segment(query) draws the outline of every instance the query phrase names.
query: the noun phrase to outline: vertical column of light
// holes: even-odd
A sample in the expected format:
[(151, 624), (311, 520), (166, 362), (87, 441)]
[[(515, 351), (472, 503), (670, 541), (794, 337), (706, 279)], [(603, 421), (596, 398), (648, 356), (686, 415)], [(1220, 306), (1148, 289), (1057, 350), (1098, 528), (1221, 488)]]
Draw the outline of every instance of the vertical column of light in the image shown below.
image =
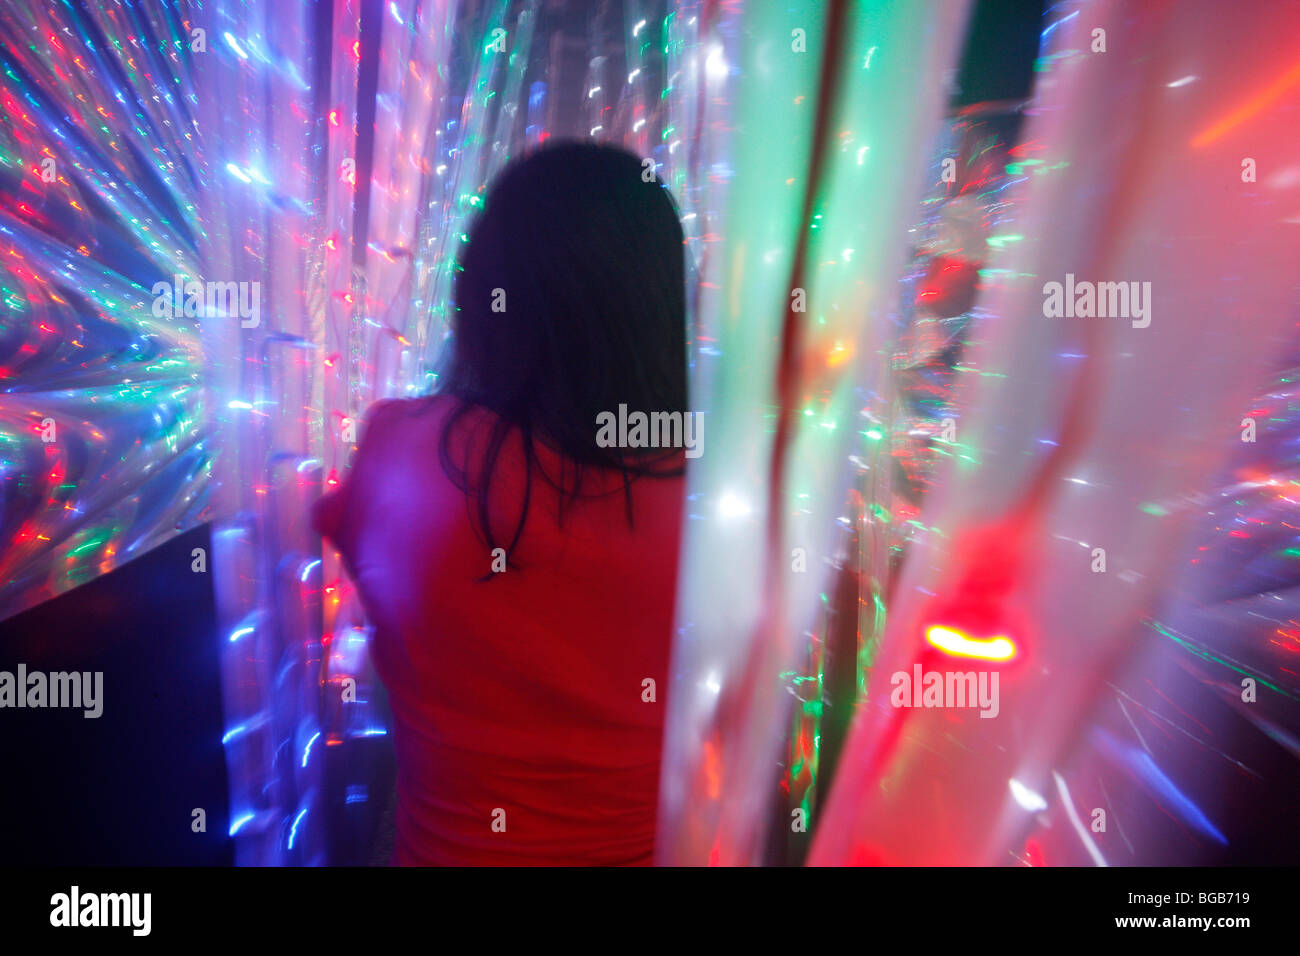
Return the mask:
[(216, 526), (218, 604), (227, 643), (226, 664), (227, 753), (231, 768), (232, 830), (241, 862), (286, 861), (287, 822), (313, 788), (298, 772), (292, 751), (299, 728), (316, 723), (319, 701), (314, 664), (320, 657), (313, 607), (320, 590), (310, 576), (319, 565), (301, 517), (312, 490), (314, 392), (318, 371), (307, 348), (313, 327), (311, 257), (319, 222), (313, 215), (320, 193), (310, 66), (311, 22), (298, 8), (257, 3), (224, 3), (209, 8), (209, 31), (216, 68), (206, 75), (201, 114), (214, 182), (204, 197), (205, 216), (213, 224), (204, 278), (208, 285), (235, 284), (241, 309), (207, 317), (205, 332), (215, 368), (211, 382), (226, 415), (221, 444), (239, 454), (230, 474), (240, 517)]
[(324, 863), (327, 849), (324, 777), (319, 763), (304, 765), (299, 754), (322, 725), (321, 674), (324, 650), (320, 625), (322, 595), (318, 543), (305, 517), (319, 487), (319, 406), (316, 402), (320, 373), (318, 345), (312, 338), (320, 323), (310, 312), (318, 274), (310, 255), (319, 248), (321, 222), (317, 213), (327, 185), (320, 179), (324, 125), (318, 112), (321, 99), (312, 83), (319, 25), (316, 8), (269, 4), (265, 11), (266, 42), (259, 36), (254, 50), (274, 37), (279, 58), (265, 83), (266, 152), (273, 185), (268, 207), (266, 309), (271, 322), (262, 352), (269, 421), (263, 520), (265, 579), (273, 583), (270, 612), (281, 646), (272, 692), (273, 724), (278, 734), (274, 772), (284, 795), (284, 807), (277, 834), (286, 863)]
[[(1300, 26), (1269, 6), (1232, 14), (1209, 2), (1167, 10), (1129, 1), (1055, 6), (1050, 13), (1034, 106), (1021, 141), (1034, 146), (1013, 241), (1002, 241), (988, 268), (988, 340), (973, 363), (981, 369), (956, 437), (964, 453), (949, 460), (921, 513), (924, 526), (896, 592), (884, 644), (814, 847), (813, 863), (994, 864), (1033, 857), (1024, 839), (1040, 812), (1062, 813), (1076, 836), (1074, 855), (1045, 863), (1107, 862), (1106, 838), (1087, 827), (1091, 807), (1073, 805), (1064, 762), (1088, 737), (1094, 708), (1108, 704), (1108, 681), (1149, 640), (1143, 620), (1168, 580), (1199, 490), (1239, 436), (1241, 416), (1272, 355), (1291, 337), (1296, 288), (1295, 179), (1243, 176), (1243, 158), (1275, 171), (1294, 164), (1294, 134), (1287, 117), (1300, 101), (1300, 72), (1293, 67)], [(973, 674), (987, 690), (980, 707), (910, 689), (917, 673)], [(1125, 293), (1071, 294), (1064, 312), (1061, 288), (1078, 283), (1123, 283)]]
[(666, 17), (654, 17), (655, 11), (662, 9), (661, 5), (640, 0), (629, 0), (623, 6), (623, 29), (624, 71), (614, 71), (609, 75), (621, 81), (617, 111), (612, 123), (609, 140), (619, 136), (624, 147), (641, 157), (654, 157), (661, 142), (665, 113), (666, 91), (661, 90), (654, 78), (663, 76), (667, 55), (664, 46), (667, 38)]
[(589, 18), (586, 25), (586, 60), (581, 98), (577, 105), (577, 120), (574, 135), (602, 142), (609, 141), (614, 109), (622, 84), (608, 78), (618, 76), (621, 81), (620, 63), (610, 63), (612, 48), (609, 17), (596, 15)]
[[(692, 2), (675, 5), (666, 16), (662, 30), (666, 72), (661, 99), (667, 105), (661, 124), (658, 176), (666, 182), (679, 207), (686, 244), (688, 275), (687, 296), (692, 377), (690, 383), (692, 407), (702, 409), (718, 351), (711, 325), (721, 306), (713, 262), (721, 249), (722, 227), (733, 170), (731, 144), (734, 92), (743, 75), (738, 71), (716, 69), (718, 63), (738, 63), (743, 42), (738, 11), (730, 12), (712, 3)], [(707, 69), (711, 54), (715, 68)]]
[[(705, 281), (721, 285), (719, 316), (701, 318), (701, 333), (716, 337), (716, 368), (695, 371), (710, 380), (707, 448), (690, 479), (696, 520), (687, 525), (661, 812), (662, 862), (748, 863), (757, 858), (779, 769), (777, 763), (788, 712), (778, 678), (793, 663), (820, 604), (826, 555), (853, 469), (846, 458), (858, 408), (853, 388), (859, 376), (878, 373), (882, 315), (890, 304), (920, 171), (943, 97), (942, 70), (951, 62), (965, 5), (925, 11), (864, 3), (747, 11), (741, 61), (727, 64), (717, 46), (704, 48), (706, 74), (744, 73), (735, 93), (734, 169), (720, 251)], [(798, 572), (791, 556), (797, 547), (806, 554), (808, 572)]]
[[(201, 247), (203, 267), (180, 281), (217, 279), (261, 282), (262, 269), (253, 261), (254, 274), (247, 274), (250, 257), (244, 248), (250, 228), (255, 227), (260, 241), (265, 225), (258, 221), (259, 192), (267, 181), (261, 150), (261, 61), (253, 56), (248, 36), (252, 14), (244, 3), (219, 3), (210, 5), (195, 22), (205, 35), (204, 52), (194, 54), (196, 95), (193, 110), (194, 134), (199, 147), (200, 209), (205, 229)], [(220, 422), (218, 437), (223, 453), (217, 466), (222, 495), (217, 512), (222, 517), (258, 508), (253, 490), (261, 479), (253, 411), (257, 381), (256, 355), (262, 328), (243, 329), (237, 319), (215, 318), (201, 323), (208, 364), (206, 383)]]
[(411, 359), (417, 334), (411, 302), (415, 285), (414, 254), (426, 207), (419, 205), (427, 177), (433, 173), (432, 135), (439, 118), (444, 90), (436, 71), (450, 53), (450, 36), (445, 24), (454, 16), (455, 2), (442, 1), (405, 6), (390, 2), (386, 7), (375, 116), (375, 152), (370, 199), (370, 231), (367, 264), (367, 351), (371, 364), (370, 399), (413, 391), (421, 384), (412, 378)]
[(457, 25), (465, 15), (462, 5), (458, 4), (444, 11), (441, 24), (432, 16), (421, 28), (429, 33), (430, 43), (436, 40), (445, 53), (429, 65), (427, 72), (432, 89), (429, 117), (430, 127), (424, 137), (423, 174), (418, 198), (419, 222), (412, 262), (411, 332), (406, 335), (414, 343), (404, 361), (404, 379), (407, 388), (419, 392), (428, 392), (436, 382), (430, 353), (436, 354), (446, 335), (448, 308), (445, 298), (439, 298), (438, 292), (442, 287), (443, 257), (441, 247), (446, 230), (451, 198), (449, 184), (451, 152), (459, 143), (458, 109), (462, 92), (454, 88), (453, 72), (457, 51)]
[(405, 288), (406, 317), (401, 334), (408, 340), (402, 350), (397, 376), (402, 389), (408, 392), (424, 391), (422, 352), (417, 344), (427, 338), (431, 319), (424, 296), (429, 278), (419, 266), (422, 250), (441, 225), (441, 211), (432, 207), (430, 200), (440, 190), (441, 182), (435, 174), (439, 148), (438, 133), (444, 119), (450, 81), (445, 68), (452, 56), (455, 23), (459, 15), (460, 0), (440, 0), (420, 7), (416, 41), (419, 52), (419, 69), (405, 74), (403, 99), (413, 113), (406, 122), (413, 131), (409, 144), (411, 161), (418, 174), (412, 181), (409, 202), (416, 209), (407, 252), (407, 266), (412, 276)]
[[(311, 492), (301, 497), (295, 510), (298, 528), (311, 544), (319, 542), (306, 526), (306, 516), (314, 494), (332, 489), (346, 471), (361, 434), (361, 416), (374, 391), (365, 322), (368, 256), (357, 246), (365, 240), (356, 234), (362, 179), (370, 168), (362, 154), (363, 115), (375, 93), (362, 100), (363, 28), (374, 32), (369, 41), (378, 44), (393, 37), (379, 5), (345, 2), (303, 9), (304, 25), (312, 31), (312, 103), (308, 110), (314, 131), (311, 183), (315, 190), (311, 231), (305, 237), (303, 256), (310, 262), (305, 305), (310, 321), (311, 456), (297, 463)], [(358, 762), (326, 765), (353, 728), (369, 723), (370, 688), (364, 681), (365, 644), (364, 617), (350, 580), (345, 576), (337, 552), (326, 545), (293, 572), (305, 606), (313, 612), (304, 623), (303, 646), (309, 649), (304, 665), (300, 702), (285, 767), (299, 782), (296, 802), (289, 807), (281, 826), (281, 851), (288, 863), (329, 863), (331, 827), (336, 825), (340, 791), (368, 792), (369, 781)], [(356, 700), (344, 703), (343, 677), (357, 680)], [(363, 8), (375, 14), (363, 27)]]
[(521, 5), (514, 19), (510, 17), (511, 4), (505, 0), (484, 7), (480, 15), (463, 20), (479, 39), (460, 113), (444, 123), (442, 140), (447, 160), (435, 166), (434, 174), (446, 177), (446, 194), (441, 231), (433, 255), (435, 275), (427, 296), (432, 313), (422, 344), (426, 382), (436, 383), (439, 362), (450, 323), (452, 280), (461, 245), (468, 240), (467, 231), (475, 211), (481, 206), (486, 186), (524, 140), (527, 104), (520, 99), (526, 67), (533, 53), (533, 36), (537, 20), (537, 2), (531, 0)]
[[(364, 411), (375, 400), (410, 391), (418, 384), (408, 380), (416, 316), (412, 302), (414, 253), (424, 208), (419, 202), (430, 170), (428, 138), (444, 94), (435, 67), (446, 58), (453, 3), (404, 4), (390, 3), (375, 6), (376, 18), (361, 27), (378, 32), (373, 99), (373, 145), (367, 163), (356, 140), (330, 177), (331, 187), (368, 202), (364, 237), (354, 233), (346, 388), (337, 382), (337, 392), (346, 394), (350, 411), (337, 419), (342, 427), (337, 436), (346, 455), (362, 437)], [(367, 739), (384, 735), (383, 714), (376, 710), (377, 680), (370, 665), (367, 623), (355, 590), (343, 575), (332, 549), (327, 548), (332, 585), (327, 589), (322, 640), (325, 651), (320, 673), (324, 707), (320, 727), (308, 727), (297, 742), (304, 766), (322, 767), (331, 757), (329, 807), (337, 807), (343, 790), (364, 801), (373, 790), (366, 761), (355, 758)], [(304, 803), (296, 817), (296, 836), (307, 848), (319, 830), (328, 830), (332, 820)], [(368, 190), (356, 189), (358, 176), (368, 175)], [(373, 51), (364, 37), (359, 62)], [(335, 460), (335, 474), (341, 474), (348, 461)], [(356, 693), (343, 701), (344, 687), (355, 687)], [(365, 241), (363, 253), (355, 245)], [(360, 220), (351, 214), (349, 224)]]
[[(195, 119), (204, 146), (206, 178), (201, 205), (210, 240), (205, 248), (205, 274), (194, 278), (215, 282), (258, 283), (260, 315), (246, 325), (236, 316), (216, 318), (204, 323), (205, 346), (213, 362), (212, 386), (218, 392), (223, 420), (223, 446), (232, 450), (232, 471), (222, 473), (223, 483), (232, 486), (234, 511), (260, 513), (265, 492), (266, 450), (274, 444), (284, 416), (264, 406), (274, 399), (265, 393), (264, 366), (260, 357), (266, 334), (278, 328), (278, 319), (289, 307), (279, 301), (270, 275), (278, 263), (272, 262), (284, 187), (295, 193), (298, 185), (272, 180), (277, 157), (272, 134), (274, 122), (266, 94), (280, 83), (286, 65), (271, 52), (266, 11), (259, 3), (229, 1), (212, 5), (207, 12), (208, 55), (197, 63), (196, 75), (202, 91)], [(293, 275), (284, 277), (293, 289)]]
[[(318, 237), (322, 291), (318, 293), (323, 328), (316, 334), (323, 347), (317, 357), (323, 376), (322, 401), (319, 412), (323, 422), (321, 454), (322, 491), (332, 490), (345, 474), (359, 437), (363, 371), (350, 346), (352, 316), (354, 311), (352, 231), (358, 172), (356, 122), (358, 74), (361, 54), (360, 23), (360, 0), (347, 0), (334, 4), (327, 49), (316, 54), (329, 60), (324, 123), (326, 172)], [(321, 573), (324, 639), (329, 641), (336, 630), (344, 630), (360, 617), (356, 597), (336, 552), (327, 547), (322, 555)], [(303, 761), (319, 751), (304, 748)]]
[(712, 85), (728, 83), (727, 98), (732, 105), (728, 202), (715, 230), (722, 236), (698, 276), (702, 284), (719, 287), (718, 297), (696, 317), (697, 337), (712, 347), (698, 356), (692, 379), (694, 408), (705, 412), (705, 448), (690, 477), (690, 506), (679, 583), (678, 633), (673, 657), (660, 810), (659, 861), (667, 864), (747, 862), (757, 847), (723, 845), (721, 809), (753, 819), (766, 787), (743, 796), (741, 776), (752, 762), (744, 729), (743, 678), (762, 618), (767, 474), (773, 436), (773, 379), (779, 332), (789, 297), (788, 279), (802, 211), (807, 175), (825, 10), (810, 5), (793, 16), (770, 6), (746, 10), (738, 59), (727, 59), (720, 38), (730, 31), (741, 32), (741, 20), (709, 6), (677, 12), (699, 31), (685, 56), (698, 84), (696, 110), (706, 111)]
[[(843, 83), (827, 130), (826, 168), (808, 226), (807, 306), (796, 364), (797, 387), (791, 394), (795, 438), (788, 451), (785, 534), (778, 566), (788, 594), (786, 627), (801, 650), (816, 630), (822, 640), (830, 639), (829, 626), (856, 627), (833, 617), (847, 604), (839, 561), (858, 566), (860, 622), (874, 629), (883, 604), (871, 581), (888, 575), (888, 512), (891, 506), (891, 449), (884, 439), (894, 398), (890, 359), (894, 343), (899, 287), (923, 178), (949, 92), (943, 78), (955, 64), (967, 12), (965, 3), (946, 3), (938, 14), (869, 2), (860, 4), (846, 22), (847, 35), (838, 55)], [(818, 719), (818, 735), (810, 740), (809, 764), (820, 765), (820, 702), (810, 708)]]
[[(204, 349), (208, 359), (206, 386), (219, 415), (218, 442), (223, 452), (217, 467), (223, 496), (216, 517), (235, 520), (215, 524), (212, 563), (223, 646), (223, 701), (226, 723), (223, 736), (230, 780), (230, 835), (236, 839), (237, 863), (277, 863), (275, 830), (285, 807), (273, 772), (277, 742), (271, 711), (273, 662), (279, 658), (279, 641), (267, 612), (271, 604), (272, 583), (263, 578), (265, 531), (262, 497), (268, 436), (261, 348), (270, 322), (267, 308), (255, 327), (245, 328), (238, 319), (214, 317), (203, 320)], [(198, 25), (206, 32), (205, 54), (195, 54), (196, 99), (193, 125), (202, 150), (200, 208), (205, 227), (202, 271), (189, 280), (257, 283), (264, 293), (267, 186), (263, 86), (266, 81), (265, 45), (255, 52), (262, 25), (260, 5), (225, 1), (202, 9)]]

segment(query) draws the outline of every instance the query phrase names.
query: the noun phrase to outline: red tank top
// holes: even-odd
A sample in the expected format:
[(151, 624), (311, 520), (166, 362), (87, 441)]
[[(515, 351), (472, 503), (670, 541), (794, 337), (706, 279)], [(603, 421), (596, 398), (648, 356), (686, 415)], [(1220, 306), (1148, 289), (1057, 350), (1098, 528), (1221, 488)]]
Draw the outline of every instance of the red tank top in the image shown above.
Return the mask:
[[(372, 652), (377, 672), (389, 692), (398, 762), (395, 863), (406, 865), (607, 865), (652, 863), (660, 755), (683, 500), (683, 478), (640, 477), (632, 482), (633, 525), (629, 526), (621, 476), (601, 471), (584, 480), (583, 497), (563, 509), (555, 487), (535, 473), (525, 531), (504, 572), (493, 573), (493, 556), (477, 528), (477, 504), (449, 479), (439, 459), (439, 439), (454, 398), (383, 401), (372, 408), (350, 476), (313, 509), (314, 524), (340, 551), (375, 629)], [(507, 547), (520, 512), (524, 482), (522, 442), (514, 433), (503, 447), (491, 484), (490, 516), (497, 546)], [(495, 416), (476, 407), (454, 424), (450, 448), (454, 464), (475, 463)], [(560, 454), (539, 444), (538, 453), (548, 474), (559, 476)]]

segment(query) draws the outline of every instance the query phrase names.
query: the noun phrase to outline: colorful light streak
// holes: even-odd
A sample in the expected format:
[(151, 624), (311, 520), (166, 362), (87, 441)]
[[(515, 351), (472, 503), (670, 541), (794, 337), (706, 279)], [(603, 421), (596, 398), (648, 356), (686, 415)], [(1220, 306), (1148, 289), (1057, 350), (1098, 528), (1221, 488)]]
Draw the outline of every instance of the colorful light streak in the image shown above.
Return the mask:
[(938, 625), (928, 626), (925, 632), (927, 642), (934, 647), (952, 656), (993, 661), (1010, 661), (1017, 656), (1017, 645), (1009, 637), (1002, 635), (986, 638), (974, 638), (955, 628)]

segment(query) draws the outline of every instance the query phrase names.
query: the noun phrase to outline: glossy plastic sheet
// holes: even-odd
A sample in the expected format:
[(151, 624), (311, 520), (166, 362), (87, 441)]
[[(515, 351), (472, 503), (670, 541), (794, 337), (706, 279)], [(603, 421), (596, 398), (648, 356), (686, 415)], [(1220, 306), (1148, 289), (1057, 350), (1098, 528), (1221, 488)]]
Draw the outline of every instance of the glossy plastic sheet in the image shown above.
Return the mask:
[(880, 432), (870, 441), (872, 392), (886, 377), (897, 283), (947, 91), (940, 79), (955, 58), (966, 15), (962, 3), (933, 8), (868, 2), (808, 7), (796, 15), (775, 7), (713, 8), (714, 18), (697, 20), (687, 49), (703, 59), (703, 82), (710, 84), (700, 118), (702, 165), (727, 185), (709, 205), (711, 243), (701, 264), (700, 346), (691, 401), (707, 413), (706, 449), (690, 478), (691, 505), (679, 587), (679, 622), (664, 760), (659, 861), (672, 864), (743, 864), (760, 862), (776, 797), (791, 700), (780, 678), (801, 660), (825, 599), (842, 505), (856, 472), (890, 460)]
[(151, 286), (176, 274), (199, 275), (204, 229), (199, 206), (204, 183), (198, 157), (197, 100), (188, 35), (190, 4), (161, 8), (150, 17), (124, 3), (91, 10), (64, 4), (14, 3), (0, 7), (0, 102), (5, 118), (0, 125), (0, 384), (0, 475), (3, 479), (3, 513), (0, 519), (0, 616), (9, 616), (109, 570), (206, 518), (215, 458), (212, 399), (203, 391), (204, 337), (198, 321), (155, 316)]
[[(1300, 197), (1295, 152), (1297, 26), (1283, 5), (1229, 10), (1213, 4), (1158, 5), (1113, 2), (1054, 6), (1048, 16), (1036, 95), (1024, 135), (1015, 227), (988, 265), (986, 342), (974, 363), (981, 371), (956, 437), (963, 451), (943, 468), (919, 518), (926, 530), (912, 544), (834, 791), (816, 830), (811, 863), (1084, 864), (1204, 861), (1252, 823), (1247, 812), (1226, 813), (1225, 786), (1197, 787), (1197, 777), (1235, 760), (1262, 724), (1293, 740), (1295, 682), (1270, 620), (1248, 625), (1241, 610), (1219, 611), (1172, 586), (1220, 536), (1260, 532), (1223, 514), (1226, 501), (1207, 494), (1243, 437), (1246, 418), (1266, 415), (1253, 400), (1292, 351), (1297, 304), (1295, 219)], [(995, 719), (977, 711), (901, 706), (893, 693), (919, 664), (924, 670), (997, 672), (1001, 686)], [(1145, 316), (1053, 317), (1046, 284), (1078, 281), (1150, 283)], [(944, 653), (928, 640), (937, 624), (968, 638)], [(1271, 757), (1272, 787), (1288, 787), (1281, 763)], [(992, 654), (998, 636), (1015, 644), (1012, 655)], [(1229, 636), (1214, 621), (1226, 614), (1239, 625)]]

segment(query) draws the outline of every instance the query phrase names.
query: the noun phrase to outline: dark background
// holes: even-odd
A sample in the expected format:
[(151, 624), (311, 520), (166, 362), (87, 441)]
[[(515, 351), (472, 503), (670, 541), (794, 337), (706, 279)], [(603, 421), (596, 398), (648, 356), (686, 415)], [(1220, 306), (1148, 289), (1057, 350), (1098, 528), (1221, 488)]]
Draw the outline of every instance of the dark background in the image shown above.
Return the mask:
[[(212, 555), (207, 525), (181, 535), (121, 568), (0, 623), (0, 669), (14, 673), (20, 661), (31, 671), (103, 671), (102, 715), (89, 720), (80, 709), (0, 709), (0, 822), (0, 863), (40, 865), (230, 865), (233, 861), (224, 752), (218, 639), (211, 573), (191, 572), (191, 550), (200, 546)], [(206, 833), (191, 832), (191, 813), (196, 807), (206, 810)]]

